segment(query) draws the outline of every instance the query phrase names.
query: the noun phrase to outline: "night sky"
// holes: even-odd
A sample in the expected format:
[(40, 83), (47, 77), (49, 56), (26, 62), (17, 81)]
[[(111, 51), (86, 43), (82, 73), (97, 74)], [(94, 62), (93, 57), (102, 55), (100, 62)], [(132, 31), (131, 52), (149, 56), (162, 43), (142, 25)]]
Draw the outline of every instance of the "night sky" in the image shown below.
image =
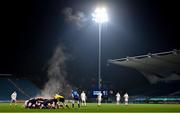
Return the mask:
[[(0, 73), (9, 73), (19, 77), (27, 77), (39, 80), (45, 77), (46, 79), (46, 66), (49, 60), (52, 56), (55, 49), (59, 44), (64, 46), (65, 52), (69, 58), (66, 67), (71, 79), (76, 78), (78, 76), (83, 78), (81, 83), (90, 77), (90, 80), (96, 79), (98, 68), (98, 25), (91, 20), (91, 14), (97, 6), (105, 6), (109, 14), (109, 22), (103, 25), (102, 32), (102, 71), (103, 79), (108, 82), (112, 82), (116, 83), (120, 82), (122, 87), (128, 87), (128, 84), (133, 81), (137, 84), (141, 84), (147, 82), (139, 73), (122, 67), (114, 66), (107, 66), (106, 64), (108, 59), (114, 59), (129, 56), (144, 55), (142, 54), (162, 52), (180, 48), (178, 40), (179, 36), (178, 26), (179, 20), (179, 10), (178, 1), (138, 0), (69, 0), (24, 0), (22, 1), (16, 0), (8, 1), (1, 2), (1, 16), (0, 61)], [(75, 21), (66, 21), (66, 15), (62, 12), (67, 8), (72, 8), (72, 14), (75, 14), (81, 11), (86, 19), (83, 24), (83, 26), (78, 26)], [(126, 82), (120, 81), (125, 78)]]

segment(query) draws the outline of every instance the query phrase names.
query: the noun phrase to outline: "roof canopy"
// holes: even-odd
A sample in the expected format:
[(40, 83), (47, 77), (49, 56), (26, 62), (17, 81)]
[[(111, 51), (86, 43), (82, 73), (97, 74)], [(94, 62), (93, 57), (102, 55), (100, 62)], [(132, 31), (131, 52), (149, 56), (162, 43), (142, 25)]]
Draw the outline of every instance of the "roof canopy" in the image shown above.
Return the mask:
[(146, 55), (136, 56), (132, 57), (128, 57), (120, 59), (113, 59), (108, 60), (108, 63), (110, 63), (135, 69), (140, 72), (148, 79), (150, 83), (155, 83), (158, 81), (167, 81), (176, 80), (180, 80), (180, 50), (175, 50), (167, 52), (155, 53), (153, 54), (149, 53)]

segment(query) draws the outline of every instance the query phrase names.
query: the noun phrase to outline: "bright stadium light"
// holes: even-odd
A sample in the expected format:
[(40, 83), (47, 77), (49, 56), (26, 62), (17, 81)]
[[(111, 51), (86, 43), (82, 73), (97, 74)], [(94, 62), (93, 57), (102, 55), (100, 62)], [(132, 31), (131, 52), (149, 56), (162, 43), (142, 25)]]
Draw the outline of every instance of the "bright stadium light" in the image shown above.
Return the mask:
[(108, 16), (105, 8), (97, 8), (93, 14), (92, 13), (93, 18), (93, 22), (94, 21), (97, 23), (101, 23), (99, 24), (104, 23), (108, 21)]
[(101, 80), (102, 82), (101, 73), (101, 32), (102, 24), (106, 22), (108, 22), (108, 16), (105, 8), (97, 8), (92, 15), (93, 19), (92, 17), (92, 20), (99, 24), (99, 56), (98, 71), (98, 83), (99, 91), (101, 88)]

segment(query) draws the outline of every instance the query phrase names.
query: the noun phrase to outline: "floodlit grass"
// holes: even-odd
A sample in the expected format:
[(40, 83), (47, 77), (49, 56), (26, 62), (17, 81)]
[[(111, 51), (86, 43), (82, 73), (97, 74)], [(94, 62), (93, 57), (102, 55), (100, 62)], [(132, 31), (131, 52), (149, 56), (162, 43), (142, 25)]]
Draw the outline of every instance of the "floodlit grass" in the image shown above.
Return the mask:
[[(0, 112), (34, 112), (68, 112), (102, 112), (180, 112), (180, 104), (129, 104), (128, 106), (122, 105), (124, 104), (119, 105), (113, 104), (107, 104), (103, 103), (101, 106), (97, 106), (97, 104), (95, 103), (88, 103), (86, 107), (82, 106), (81, 108), (77, 108), (77, 106), (75, 106), (75, 108), (66, 109), (68, 108), (60, 109), (26, 109), (21, 105), (23, 104), (13, 105), (10, 106), (9, 103), (0, 103)], [(70, 103), (69, 105), (71, 106)]]

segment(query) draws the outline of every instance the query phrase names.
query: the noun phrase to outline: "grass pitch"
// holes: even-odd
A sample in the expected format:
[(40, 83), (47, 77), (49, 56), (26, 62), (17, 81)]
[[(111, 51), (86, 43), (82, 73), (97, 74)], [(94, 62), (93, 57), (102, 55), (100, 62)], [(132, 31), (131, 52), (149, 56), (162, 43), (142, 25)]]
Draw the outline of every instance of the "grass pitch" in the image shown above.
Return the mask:
[[(70, 109), (65, 108), (63, 109), (25, 109), (23, 106), (23, 104), (13, 105), (9, 106), (11, 105), (8, 103), (0, 103), (0, 112), (12, 112), (17, 113), (22, 112), (20, 113), (29, 112), (63, 112), (95, 112), (93, 113), (99, 112), (97, 113), (104, 112), (142, 112), (168, 112), (166, 113), (173, 112), (180, 112), (180, 104), (130, 104), (127, 106), (126, 106), (123, 104), (118, 105), (111, 103), (113, 104), (108, 104), (104, 103), (100, 106), (96, 106), (98, 105), (95, 103), (88, 103), (86, 107), (85, 106), (81, 106), (81, 108), (78, 108), (77, 105), (73, 108), (70, 107)], [(70, 103), (69, 106), (71, 106)]]

